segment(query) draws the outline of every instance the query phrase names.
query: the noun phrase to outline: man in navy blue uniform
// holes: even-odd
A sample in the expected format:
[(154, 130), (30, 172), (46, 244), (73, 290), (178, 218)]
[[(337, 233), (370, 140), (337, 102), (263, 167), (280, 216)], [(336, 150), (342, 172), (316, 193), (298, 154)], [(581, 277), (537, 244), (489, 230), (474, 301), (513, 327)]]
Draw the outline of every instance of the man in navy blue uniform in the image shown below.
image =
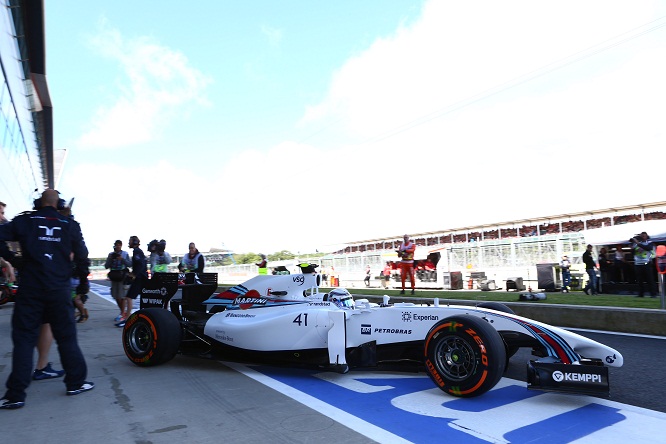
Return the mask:
[(88, 252), (79, 225), (57, 211), (59, 196), (57, 191), (48, 188), (36, 203), (37, 211), (20, 214), (7, 224), (0, 225), (0, 241), (19, 241), (22, 257), (18, 267), (21, 279), (12, 317), (12, 338), (13, 342), (12, 371), (6, 383), (7, 390), (0, 402), (0, 409), (16, 409), (24, 406), (27, 388), (32, 378), (33, 353), (43, 323), (50, 323), (65, 373), (66, 395), (76, 395), (94, 388), (94, 384), (85, 380), (87, 373), (86, 363), (77, 341), (77, 334), (70, 285), (73, 261), (80, 279), (78, 294), (87, 294), (89, 287), (87, 280), (88, 270)]
[(127, 320), (132, 313), (133, 304), (133, 300), (139, 296), (142, 288), (144, 287), (145, 282), (148, 278), (147, 269), (147, 261), (144, 252), (139, 248), (140, 244), (140, 239), (136, 236), (131, 236), (128, 242), (128, 246), (133, 249), (132, 258), (132, 272), (133, 280), (123, 300), (123, 314), (119, 320), (115, 325), (118, 327), (124, 327)]

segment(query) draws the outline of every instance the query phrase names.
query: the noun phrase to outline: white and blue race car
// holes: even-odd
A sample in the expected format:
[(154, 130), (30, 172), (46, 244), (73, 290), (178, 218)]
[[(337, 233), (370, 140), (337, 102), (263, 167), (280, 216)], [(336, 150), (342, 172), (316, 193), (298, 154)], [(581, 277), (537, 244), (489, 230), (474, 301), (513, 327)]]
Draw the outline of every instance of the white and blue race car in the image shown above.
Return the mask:
[[(403, 302), (391, 304), (388, 296), (379, 304), (363, 299), (355, 300), (346, 289), (337, 288), (327, 292), (319, 292), (320, 275), (309, 273), (269, 276), (261, 275), (216, 294), (218, 275), (209, 273), (181, 275), (166, 273), (148, 281), (141, 295), (141, 308), (128, 319), (123, 331), (123, 345), (127, 357), (138, 366), (153, 366), (167, 362), (179, 353), (197, 355), (224, 360), (294, 366), (315, 366), (341, 372), (357, 367), (379, 367), (385, 364), (418, 363), (441, 390), (453, 396), (466, 397), (478, 396), (493, 388), (501, 378), (508, 364), (508, 359), (521, 347), (530, 347), (535, 358), (527, 363), (527, 387), (536, 389), (607, 396), (609, 392), (608, 367), (622, 367), (623, 357), (617, 350), (569, 331), (516, 315), (505, 305), (493, 301), (471, 306), (439, 304), (438, 299), (421, 304)], [(175, 294), (182, 288), (182, 296)]]

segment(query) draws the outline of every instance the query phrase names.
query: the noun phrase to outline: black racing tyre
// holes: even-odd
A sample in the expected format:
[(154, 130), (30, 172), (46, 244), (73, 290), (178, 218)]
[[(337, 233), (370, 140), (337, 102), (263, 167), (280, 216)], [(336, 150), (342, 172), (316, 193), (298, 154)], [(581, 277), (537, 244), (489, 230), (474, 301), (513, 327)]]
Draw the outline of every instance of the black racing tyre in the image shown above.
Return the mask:
[(138, 366), (147, 367), (159, 365), (172, 359), (178, 351), (182, 337), (182, 331), (180, 323), (173, 313), (163, 308), (146, 308), (133, 313), (126, 322), (123, 331), (123, 347), (128, 358)]
[(506, 359), (506, 354), (504, 342), (497, 331), (483, 319), (470, 315), (458, 315), (446, 318), (440, 321), (432, 327), (426, 336), (424, 350), (426, 371), (435, 384), (442, 390), (454, 396), (463, 397), (473, 397), (481, 395), (494, 387), (501, 378), (505, 367)]
[(484, 302), (477, 304), (478, 307), (490, 309), (511, 314), (515, 314), (515, 312), (510, 308), (504, 304), (500, 303), (501, 302), (487, 301), (489, 302)]
[[(477, 304), (478, 307), (491, 309), (497, 311), (503, 312), (511, 314), (516, 314), (513, 310), (504, 304), (498, 302), (491, 301), (487, 302), (484, 302)], [(511, 346), (510, 347), (507, 343), (506, 348), (507, 359), (506, 366), (508, 369), (508, 361), (519, 349), (519, 347)]]

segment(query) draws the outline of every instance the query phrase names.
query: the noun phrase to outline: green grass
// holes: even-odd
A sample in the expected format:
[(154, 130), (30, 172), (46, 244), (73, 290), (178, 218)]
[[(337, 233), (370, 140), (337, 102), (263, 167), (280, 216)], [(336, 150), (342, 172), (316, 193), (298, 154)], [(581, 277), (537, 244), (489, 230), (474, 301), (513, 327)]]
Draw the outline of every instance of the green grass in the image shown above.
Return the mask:
[[(596, 296), (586, 295), (580, 290), (564, 294), (557, 292), (547, 292), (545, 301), (530, 301), (530, 303), (539, 304), (539, 303), (593, 306), (605, 306), (627, 308), (654, 309), (661, 309), (660, 297), (653, 298), (647, 297), (640, 298), (633, 295), (600, 295)], [(519, 292), (496, 291), (438, 290), (421, 290), (417, 289), (414, 296), (431, 299), (437, 297), (441, 300), (467, 300), (478, 301), (519, 302)], [(392, 297), (400, 297), (400, 290), (388, 290), (368, 288), (353, 288), (349, 291), (355, 295), (371, 295), (380, 296), (385, 294)], [(405, 296), (411, 296), (408, 290)], [(321, 291), (329, 290), (322, 287)]]
[[(563, 304), (588, 306), (648, 309), (661, 309), (661, 301), (659, 295), (655, 298), (647, 297), (640, 298), (633, 295), (600, 295), (596, 296), (586, 295), (581, 291), (575, 291), (565, 294), (557, 292), (546, 292), (546, 300), (540, 301), (529, 301), (529, 303), (536, 304), (542, 303), (549, 304)], [(519, 302), (519, 292), (509, 292), (500, 290), (492, 291), (468, 290), (434, 290), (416, 289), (414, 297), (428, 299), (438, 298), (442, 301), (447, 300), (491, 301), (504, 302)], [(351, 293), (358, 297), (364, 295), (380, 296), (387, 295), (396, 298), (400, 297), (400, 290), (391, 289), (387, 290), (378, 288), (347, 288)], [(228, 288), (233, 285), (221, 284), (219, 290)], [(327, 292), (333, 288), (320, 287), (320, 291)], [(405, 297), (411, 297), (410, 291), (407, 291)]]

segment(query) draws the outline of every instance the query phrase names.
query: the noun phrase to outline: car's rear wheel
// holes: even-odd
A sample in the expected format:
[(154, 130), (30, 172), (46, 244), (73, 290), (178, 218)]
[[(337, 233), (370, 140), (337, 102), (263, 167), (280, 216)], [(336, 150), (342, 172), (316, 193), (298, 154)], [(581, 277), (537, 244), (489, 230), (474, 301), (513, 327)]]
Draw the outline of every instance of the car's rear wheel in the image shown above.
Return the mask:
[(460, 315), (446, 318), (440, 321), (431, 328), (426, 337), (424, 349), (426, 369), (430, 377), (440, 389), (452, 395), (460, 397), (473, 397), (483, 394), (495, 386), (502, 376), (506, 360), (505, 346), (498, 332), (483, 319), (469, 315)]
[(182, 329), (179, 321), (170, 311), (160, 308), (147, 308), (138, 311), (131, 315), (127, 321), (123, 330), (123, 345), (127, 357), (138, 366), (155, 366), (167, 362), (173, 358), (178, 351), (182, 337)]

